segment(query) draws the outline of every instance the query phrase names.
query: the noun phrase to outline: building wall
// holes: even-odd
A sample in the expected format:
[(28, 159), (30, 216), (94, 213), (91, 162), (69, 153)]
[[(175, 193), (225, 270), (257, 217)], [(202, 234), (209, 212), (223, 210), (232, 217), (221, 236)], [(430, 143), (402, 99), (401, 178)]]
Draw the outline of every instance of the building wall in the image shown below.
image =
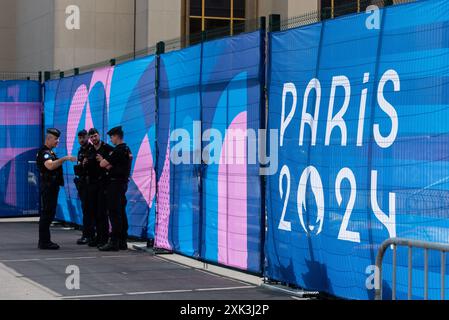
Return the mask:
[(259, 0), (257, 6), (257, 16), (265, 16), (267, 17), (271, 14), (280, 14), (282, 20), (290, 18), (301, 15), (305, 13), (318, 10), (319, 0)]
[(183, 4), (186, 0), (167, 0), (163, 1), (157, 0), (137, 0), (136, 20), (137, 20), (136, 36), (137, 40), (136, 49), (137, 51), (145, 49), (150, 47), (154, 47), (159, 41), (165, 41), (180, 38), (182, 34), (182, 29), (184, 26), (184, 14), (185, 8)]
[(15, 71), (16, 42), (15, 32), (16, 28), (16, 5), (15, 1), (7, 0), (0, 0), (0, 8), (3, 8), (0, 11), (0, 42), (2, 45), (0, 52), (0, 71)]
[[(134, 47), (134, 0), (55, 0), (54, 22), (55, 30), (54, 39), (55, 43), (54, 48), (54, 70), (65, 70), (86, 65), (92, 64), (125, 54), (132, 52)], [(66, 27), (66, 20), (68, 16), (65, 12), (67, 5), (77, 5), (80, 9), (80, 30), (68, 30)]]
[[(134, 49), (134, 0), (0, 0), (0, 42), (5, 44), (0, 52), (0, 71), (21, 71), (26, 72), (52, 70), (67, 70), (107, 60), (122, 55), (132, 53)], [(136, 51), (153, 46), (158, 42), (181, 38), (186, 27), (185, 15), (188, 0), (136, 0)], [(282, 20), (318, 9), (317, 0), (247, 0), (247, 20), (254, 20), (261, 16), (267, 16), (272, 13), (281, 14)], [(80, 30), (67, 30), (66, 25), (67, 15), (65, 11), (68, 5), (77, 5), (80, 9)]]
[(288, 14), (286, 18), (291, 18), (297, 16), (299, 16), (305, 13), (312, 12), (319, 10), (319, 0), (288, 0)]
[(16, 71), (21, 72), (31, 72), (45, 69), (53, 67), (54, 24), (53, 23), (54, 0), (11, 0), (16, 2), (16, 28), (15, 32), (16, 44)]

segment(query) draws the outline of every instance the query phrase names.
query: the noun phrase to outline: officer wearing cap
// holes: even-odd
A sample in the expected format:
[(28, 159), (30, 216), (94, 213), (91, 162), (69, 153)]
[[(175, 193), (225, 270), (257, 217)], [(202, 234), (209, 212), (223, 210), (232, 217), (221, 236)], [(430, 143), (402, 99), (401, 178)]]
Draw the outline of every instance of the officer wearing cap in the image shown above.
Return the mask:
[(83, 219), (83, 233), (81, 238), (77, 240), (77, 245), (84, 245), (88, 243), (94, 236), (94, 219), (89, 213), (87, 209), (88, 178), (87, 165), (87, 158), (88, 152), (91, 146), (89, 143), (88, 134), (86, 130), (81, 130), (78, 134), (78, 141), (80, 145), (77, 158), (77, 165), (74, 166), (74, 171), (75, 175), (74, 182), (77, 188), (78, 193), (81, 203), (82, 207)]
[(59, 249), (59, 246), (51, 241), (50, 230), (50, 226), (55, 216), (56, 212), (58, 195), (60, 187), (64, 185), (62, 165), (64, 162), (69, 161), (75, 162), (77, 157), (68, 156), (58, 159), (53, 150), (59, 144), (59, 138), (61, 134), (59, 130), (54, 128), (50, 128), (46, 132), (45, 144), (39, 149), (37, 156), (37, 164), (40, 174), (40, 186), (41, 202), (39, 226), (39, 239), (38, 248), (46, 250), (52, 250)]
[(89, 241), (89, 246), (93, 247), (96, 246), (101, 247), (108, 243), (109, 237), (109, 223), (107, 214), (106, 201), (107, 172), (105, 168), (100, 167), (99, 163), (96, 159), (97, 154), (98, 154), (105, 158), (114, 148), (101, 140), (100, 135), (97, 129), (91, 128), (88, 133), (92, 144), (87, 154), (87, 160), (86, 164), (88, 173), (88, 187), (87, 198), (89, 215), (95, 219), (96, 238)]
[(112, 128), (107, 134), (110, 136), (111, 141), (116, 147), (105, 157), (97, 154), (97, 160), (102, 168), (106, 168), (108, 175), (108, 183), (106, 189), (106, 195), (108, 211), (112, 229), (110, 241), (105, 245), (99, 248), (100, 251), (114, 251), (127, 249), (128, 223), (126, 212), (126, 203), (127, 205), (126, 195), (133, 157), (130, 149), (123, 140), (124, 133), (121, 126)]

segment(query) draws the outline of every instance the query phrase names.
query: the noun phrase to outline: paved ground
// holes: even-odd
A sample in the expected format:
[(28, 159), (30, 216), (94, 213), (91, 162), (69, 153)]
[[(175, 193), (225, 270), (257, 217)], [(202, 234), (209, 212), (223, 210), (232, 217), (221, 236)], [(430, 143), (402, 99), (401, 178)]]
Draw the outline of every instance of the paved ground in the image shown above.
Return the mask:
[[(52, 228), (53, 240), (62, 246), (60, 251), (41, 251), (36, 249), (37, 223), (24, 221), (0, 220), (0, 299), (199, 299), (261, 299), (295, 299), (292, 295), (258, 286), (260, 279), (237, 272), (228, 272), (232, 277), (226, 276), (226, 271), (220, 275), (205, 271), (197, 267), (198, 262), (174, 255), (166, 256), (162, 255), (156, 256), (137, 250), (132, 250), (110, 253), (102, 253), (95, 249), (76, 245), (75, 241), (80, 235), (79, 231), (58, 227)], [(66, 286), (66, 268), (70, 265), (76, 265), (80, 271), (80, 290), (69, 290)], [(190, 266), (183, 264), (189, 261), (193, 262)]]

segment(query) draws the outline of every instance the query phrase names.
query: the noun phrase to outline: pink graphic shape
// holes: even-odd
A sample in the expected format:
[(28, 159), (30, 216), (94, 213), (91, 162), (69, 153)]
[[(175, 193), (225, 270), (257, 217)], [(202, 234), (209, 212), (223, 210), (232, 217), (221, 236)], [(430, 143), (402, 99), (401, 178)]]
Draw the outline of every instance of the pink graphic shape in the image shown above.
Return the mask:
[[(81, 85), (76, 91), (72, 99), (72, 103), (69, 110), (67, 126), (66, 135), (66, 142), (67, 150), (68, 154), (72, 154), (77, 130), (79, 125), (82, 114), (88, 98), (88, 90), (85, 85)], [(89, 117), (86, 113), (86, 119)]]
[[(111, 91), (112, 81), (109, 80), (113, 78), (112, 77), (114, 72), (114, 67), (105, 67), (94, 71), (89, 88), (89, 94), (90, 92), (97, 82), (100, 82), (103, 86), (105, 90), (106, 104), (106, 114), (109, 115), (110, 95)], [(89, 128), (89, 129), (93, 127), (93, 125)]]
[(109, 114), (109, 107), (111, 88), (111, 81), (109, 81), (114, 71), (114, 67), (105, 67), (97, 70), (93, 72), (90, 84), (88, 89), (85, 84), (78, 87), (72, 99), (72, 103), (69, 110), (69, 114), (68, 118), (66, 144), (68, 153), (72, 155), (75, 140), (76, 132), (79, 126), (81, 117), (84, 110), (84, 106), (86, 106), (86, 114), (84, 126), (84, 129), (88, 130), (94, 127), (94, 123), (92, 117), (91, 109), (88, 97), (94, 86), (99, 82), (102, 84), (105, 89), (106, 105), (107, 114)]
[(12, 161), (11, 166), (9, 177), (7, 185), (6, 195), (5, 202), (10, 205), (15, 207), (17, 204), (17, 197), (16, 199), (17, 194), (16, 189), (16, 165), (15, 161)]
[(163, 169), (162, 174), (158, 182), (158, 194), (157, 199), (158, 207), (157, 205), (158, 211), (156, 225), (156, 233), (155, 246), (159, 248), (170, 250), (172, 249), (168, 239), (168, 233), (170, 213), (170, 142), (169, 137), (167, 143), (166, 155)]
[(40, 125), (41, 122), (40, 117), (40, 111), (41, 103), (17, 102), (10, 103), (8, 102), (0, 102), (0, 125), (4, 126), (23, 125)]
[(11, 169), (9, 175), (7, 188), (6, 193), (5, 202), (10, 205), (15, 206), (17, 205), (16, 184), (16, 175), (15, 171), (16, 167), (14, 159), (20, 155), (33, 149), (34, 148), (0, 148), (0, 171), (8, 162), (12, 161), (11, 165)]
[[(247, 269), (247, 260), (248, 256), (247, 243), (247, 142), (245, 138), (247, 130), (247, 115), (246, 111), (237, 115), (229, 126), (227, 133), (224, 139), (220, 160), (218, 179), (218, 262), (231, 266), (243, 269)], [(245, 136), (234, 139), (229, 130), (237, 130), (233, 132), (242, 132)], [(244, 148), (243, 155), (237, 150), (240, 145), (239, 141)]]
[(8, 163), (20, 155), (33, 149), (34, 148), (0, 148), (0, 170)]
[(145, 135), (138, 152), (135, 162), (132, 178), (140, 192), (143, 196), (149, 208), (151, 208), (156, 192), (156, 174), (154, 168), (152, 152), (150, 147), (150, 143), (147, 135)]
[(15, 85), (13, 86), (9, 86), (7, 90), (7, 94), (8, 98), (11, 98), (15, 101), (13, 102), (18, 102), (19, 99), (20, 87), (19, 85)]

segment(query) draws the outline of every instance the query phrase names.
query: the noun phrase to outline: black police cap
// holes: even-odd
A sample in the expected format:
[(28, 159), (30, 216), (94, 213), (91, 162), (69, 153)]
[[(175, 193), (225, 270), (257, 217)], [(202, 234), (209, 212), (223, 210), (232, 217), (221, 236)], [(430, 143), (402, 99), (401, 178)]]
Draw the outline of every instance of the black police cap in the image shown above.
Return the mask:
[(81, 136), (86, 136), (87, 135), (87, 131), (83, 129), (84, 130), (79, 131), (78, 134), (79, 138)]
[(50, 128), (46, 130), (47, 134), (51, 134), (58, 138), (60, 137), (61, 133), (58, 129), (54, 128)]
[(106, 133), (110, 136), (117, 134), (119, 135), (123, 135), (123, 133), (122, 126), (118, 126), (116, 127), (115, 127), (111, 129)]

